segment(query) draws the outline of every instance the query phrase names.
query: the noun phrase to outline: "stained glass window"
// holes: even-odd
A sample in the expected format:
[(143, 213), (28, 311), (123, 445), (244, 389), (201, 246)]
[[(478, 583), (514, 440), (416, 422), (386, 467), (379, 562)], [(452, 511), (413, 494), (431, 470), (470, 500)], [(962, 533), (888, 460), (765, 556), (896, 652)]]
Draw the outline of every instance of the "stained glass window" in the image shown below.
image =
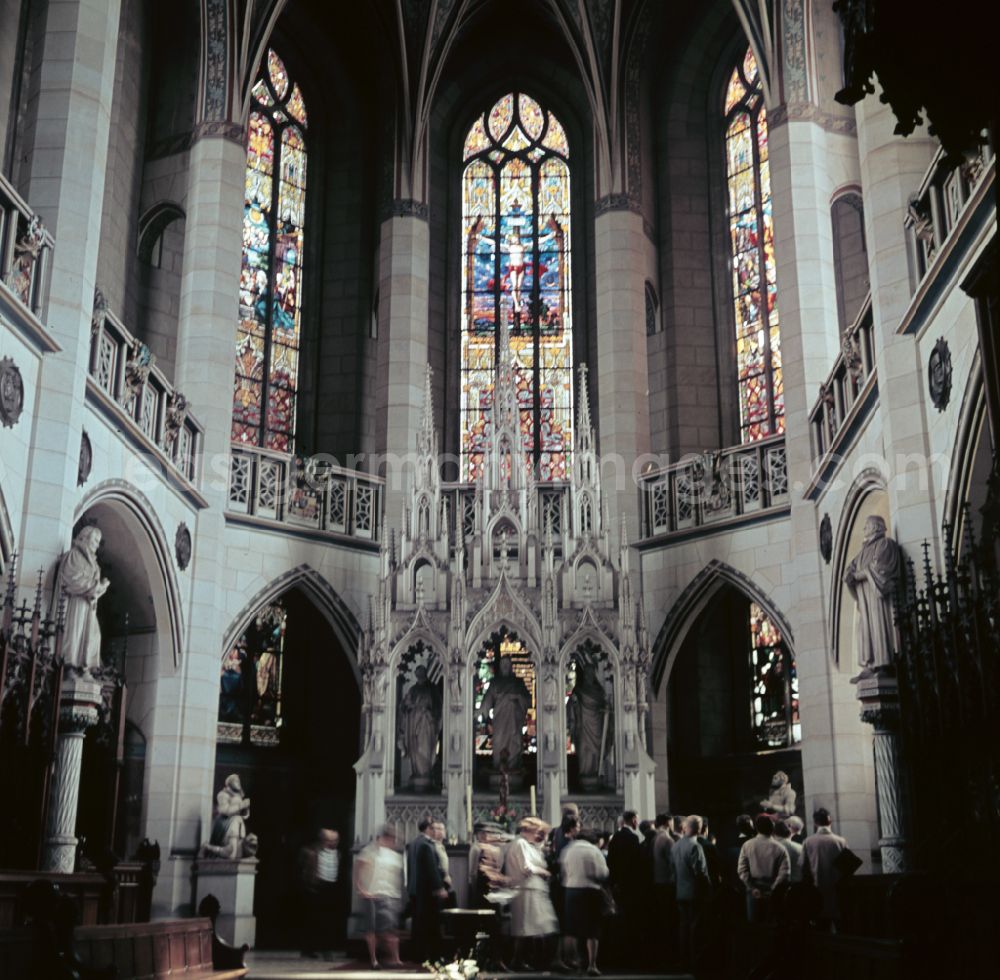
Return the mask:
[(230, 743), (246, 742), (268, 746), (278, 745), (282, 719), (283, 655), (288, 611), (279, 600), (264, 607), (231, 647), (223, 655), (220, 674), (218, 739)]
[(572, 440), (572, 349), (570, 183), (567, 135), (558, 120), (529, 95), (510, 92), (471, 124), (464, 146), (463, 194), (461, 436), (462, 480), (473, 481), (480, 475), (491, 424), (494, 373), (499, 345), (498, 326), (502, 317), (508, 325), (521, 415), (522, 445), (527, 465), (534, 466), (541, 482), (567, 478)]
[(801, 741), (801, 728), (799, 714), (799, 688), (795, 662), (774, 622), (757, 603), (751, 603), (749, 619), (751, 682), (751, 719), (754, 742), (758, 749), (785, 748)]
[(769, 170), (767, 120), (757, 66), (750, 48), (740, 63), (733, 69), (726, 91), (724, 107), (729, 226), (731, 235), (732, 275), (738, 376), (741, 442), (746, 443), (784, 431), (784, 401), (773, 233), (772, 203)]
[(300, 341), (304, 210), (306, 179), (306, 108), (299, 86), (290, 79), (283, 61), (270, 49), (254, 88), (248, 127), (242, 262), (231, 441), (286, 452), (293, 450), (295, 431), (295, 409)]

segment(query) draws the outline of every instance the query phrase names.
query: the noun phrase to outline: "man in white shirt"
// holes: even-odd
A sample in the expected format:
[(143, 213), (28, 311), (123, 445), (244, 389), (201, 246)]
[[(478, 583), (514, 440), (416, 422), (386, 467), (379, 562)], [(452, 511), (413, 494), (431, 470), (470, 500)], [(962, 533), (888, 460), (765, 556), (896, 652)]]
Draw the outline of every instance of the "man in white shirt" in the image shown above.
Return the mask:
[(341, 870), (342, 856), (339, 849), (340, 839), (337, 830), (322, 828), (315, 843), (303, 848), (300, 860), (303, 883), (307, 896), (306, 934), (302, 954), (315, 959), (322, 953), (329, 959), (331, 950), (342, 948), (346, 906)]
[(372, 969), (380, 967), (377, 957), (379, 938), (383, 941), (391, 956), (385, 965), (391, 968), (400, 966), (398, 929), (401, 910), (404, 882), (404, 867), (402, 855), (396, 848), (395, 830), (391, 825), (386, 825), (379, 832), (375, 840), (361, 851), (355, 865), (355, 887), (367, 906), (366, 938)]

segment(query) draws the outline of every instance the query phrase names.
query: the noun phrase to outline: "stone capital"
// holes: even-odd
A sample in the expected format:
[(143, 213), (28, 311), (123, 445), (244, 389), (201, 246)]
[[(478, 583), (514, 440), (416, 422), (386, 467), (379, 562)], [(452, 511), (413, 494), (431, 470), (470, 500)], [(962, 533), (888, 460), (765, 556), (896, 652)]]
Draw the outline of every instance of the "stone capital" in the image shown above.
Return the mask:
[(78, 672), (70, 667), (65, 675), (62, 684), (59, 717), (59, 732), (66, 735), (81, 734), (97, 723), (102, 702), (102, 685), (85, 672)]
[(860, 720), (873, 726), (876, 731), (898, 731), (900, 715), (898, 681), (893, 671), (883, 669), (865, 677), (860, 677), (856, 683), (856, 697), (860, 704)]

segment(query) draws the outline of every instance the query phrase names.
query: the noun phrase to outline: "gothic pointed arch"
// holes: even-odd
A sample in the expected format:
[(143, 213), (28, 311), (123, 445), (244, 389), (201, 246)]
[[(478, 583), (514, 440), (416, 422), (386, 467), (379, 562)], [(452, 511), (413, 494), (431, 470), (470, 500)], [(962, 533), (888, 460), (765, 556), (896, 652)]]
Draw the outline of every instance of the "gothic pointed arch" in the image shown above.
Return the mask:
[(282, 594), (294, 588), (299, 588), (315, 605), (329, 624), (341, 645), (359, 687), (361, 683), (361, 675), (357, 655), (361, 640), (361, 627), (354, 613), (325, 578), (309, 565), (304, 563), (275, 578), (253, 596), (231, 622), (224, 635), (222, 650), (229, 649), (252, 621), (260, 609), (279, 598)]
[(493, 592), (480, 611), (476, 614), (467, 630), (465, 648), (472, 663), (484, 643), (500, 628), (504, 627), (517, 634), (528, 647), (537, 663), (543, 647), (541, 638), (542, 632), (536, 617), (527, 604), (511, 588), (505, 573), (501, 571), (499, 580)]
[(158, 630), (167, 630), (172, 667), (180, 666), (183, 647), (184, 617), (173, 546), (169, 541), (152, 503), (142, 491), (125, 480), (111, 479), (94, 486), (78, 505), (75, 511), (75, 522), (93, 515), (95, 509), (107, 508), (119, 515), (132, 539), (132, 547), (137, 549), (146, 573), (150, 577), (151, 593)]
[(712, 559), (686, 587), (671, 608), (657, 635), (652, 652), (652, 675), (654, 690), (659, 693), (668, 678), (675, 658), (691, 627), (719, 589), (729, 583), (758, 605), (776, 624), (793, 655), (794, 636), (790, 624), (776, 603), (747, 576), (723, 561)]
[(865, 519), (873, 513), (885, 519), (891, 536), (893, 532), (889, 518), (889, 502), (886, 478), (882, 471), (874, 467), (868, 467), (857, 476), (849, 488), (837, 522), (833, 543), (829, 630), (830, 655), (834, 663), (842, 669), (850, 669), (850, 662), (841, 655), (841, 649), (850, 644), (850, 625), (854, 604), (847, 592), (844, 577), (848, 564), (860, 548), (860, 540)]

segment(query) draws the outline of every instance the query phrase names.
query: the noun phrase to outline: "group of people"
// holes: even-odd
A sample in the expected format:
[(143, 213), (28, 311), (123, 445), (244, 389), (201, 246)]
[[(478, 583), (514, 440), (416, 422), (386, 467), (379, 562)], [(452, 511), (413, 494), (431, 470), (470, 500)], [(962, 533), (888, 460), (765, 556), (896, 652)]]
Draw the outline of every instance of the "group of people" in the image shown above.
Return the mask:
[[(703, 817), (660, 815), (642, 822), (632, 810), (623, 812), (617, 831), (608, 837), (584, 828), (576, 805), (566, 804), (560, 824), (553, 828), (534, 816), (521, 820), (514, 836), (493, 824), (477, 824), (469, 854), (468, 905), (492, 909), (492, 951), (497, 969), (540, 969), (597, 976), (599, 948), (614, 967), (630, 969), (680, 969), (709, 974), (735, 942), (752, 947), (768, 935), (788, 904), (821, 928), (835, 929), (838, 918), (837, 881), (853, 869), (846, 841), (832, 831), (831, 815), (822, 807), (814, 812), (815, 833), (803, 840), (804, 822), (793, 814), (780, 819), (775, 813), (738, 817), (734, 845), (721, 847)], [(385, 825), (355, 859), (353, 881), (359, 899), (371, 967), (401, 967), (399, 931), (406, 915), (411, 918), (408, 958), (419, 963), (438, 959), (442, 953), (442, 911), (457, 904), (442, 823), (425, 818), (404, 852), (399, 848), (394, 827)], [(310, 854), (308, 865), (318, 907), (330, 913), (331, 878), (338, 875), (336, 841), (323, 839)]]

